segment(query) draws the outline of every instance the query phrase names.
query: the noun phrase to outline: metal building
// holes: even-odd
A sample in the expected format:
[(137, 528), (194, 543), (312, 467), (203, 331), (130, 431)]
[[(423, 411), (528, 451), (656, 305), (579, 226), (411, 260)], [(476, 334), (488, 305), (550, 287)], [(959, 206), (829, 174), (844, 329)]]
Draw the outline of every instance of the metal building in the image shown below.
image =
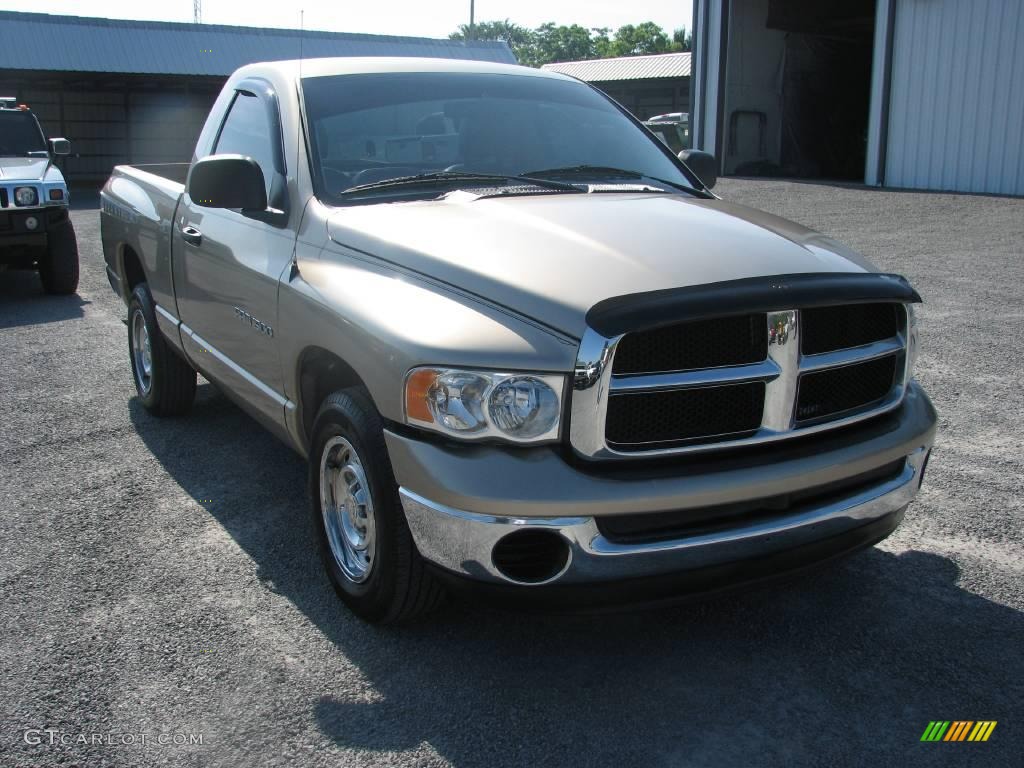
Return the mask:
[(691, 64), (691, 54), (687, 52), (578, 61), (543, 65), (542, 69), (563, 73), (591, 83), (609, 95), (641, 120), (660, 114), (687, 111), (689, 103)]
[[(115, 164), (167, 162), (188, 160), (209, 108), (229, 73), (250, 62), (299, 58), (300, 31), (161, 22), (127, 21), (0, 11), (0, 95), (10, 95), (31, 106), (49, 135), (71, 139), (73, 155), (61, 161), (66, 178), (75, 183), (104, 181)], [(469, 59), (517, 63), (509, 47), (503, 42), (462, 41), (308, 31), (301, 33), (301, 50), (303, 57), (348, 56), (415, 56)]]
[(694, 84), (690, 113), (694, 146), (716, 153), (723, 174), (767, 175), (854, 180), (892, 187), (1024, 195), (1024, 3), (1019, 0), (846, 0), (842, 3), (823, 3), (818, 0), (694, 0)]

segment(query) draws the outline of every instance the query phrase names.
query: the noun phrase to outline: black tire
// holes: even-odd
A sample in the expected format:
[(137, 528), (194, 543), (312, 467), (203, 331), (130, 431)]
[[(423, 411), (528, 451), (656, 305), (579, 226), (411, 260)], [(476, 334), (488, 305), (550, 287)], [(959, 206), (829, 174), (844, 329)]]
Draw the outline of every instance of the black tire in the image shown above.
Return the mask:
[(39, 271), (44, 289), (48, 294), (71, 294), (77, 290), (79, 279), (79, 258), (76, 237), (72, 223), (69, 219), (54, 225), (47, 233), (47, 250), (39, 262)]
[[(337, 391), (326, 398), (315, 419), (309, 466), (309, 486), (313, 521), (322, 560), (337, 594), (352, 612), (368, 622), (384, 624), (408, 621), (435, 609), (444, 599), (444, 590), (428, 570), (416, 547), (406, 521), (384, 441), (382, 421), (367, 394), (360, 388)], [(353, 448), (370, 491), (375, 542), (372, 563), (363, 582), (356, 581), (347, 574), (332, 551), (322, 506), (321, 464), (328, 446), (340, 437)]]
[[(139, 398), (145, 408), (156, 416), (175, 416), (187, 414), (193, 404), (197, 382), (197, 372), (166, 343), (157, 325), (154, 302), (146, 283), (141, 283), (133, 290), (128, 311), (128, 343), (132, 372)], [(149, 375), (145, 375), (144, 365), (136, 349), (136, 322), (141, 322), (149, 342)]]

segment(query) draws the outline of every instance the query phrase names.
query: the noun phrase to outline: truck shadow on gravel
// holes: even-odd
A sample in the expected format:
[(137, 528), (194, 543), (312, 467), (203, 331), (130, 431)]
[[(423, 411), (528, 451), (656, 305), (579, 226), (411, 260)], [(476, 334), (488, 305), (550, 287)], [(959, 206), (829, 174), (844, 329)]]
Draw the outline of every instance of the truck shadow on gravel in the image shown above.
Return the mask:
[(0, 329), (49, 323), (80, 318), (85, 315), (82, 307), (90, 303), (76, 294), (62, 296), (48, 295), (44, 292), (37, 272), (26, 270), (0, 271)]
[[(331, 679), (309, 694), (309, 715), (326, 737), (341, 747), (381, 753), (416, 750), (422, 760), (434, 752), (453, 765), (822, 765), (963, 764), (968, 751), (983, 751), (985, 765), (1015, 765), (1024, 711), (1024, 615), (958, 588), (958, 567), (947, 558), (914, 550), (897, 556), (874, 548), (790, 585), (650, 611), (599, 615), (523, 614), (453, 604), (436, 616), (410, 627), (380, 629), (360, 623), (336, 600), (316, 557), (305, 492), (305, 464), (208, 385), (203, 385), (190, 419), (156, 421), (132, 401), (129, 414), (144, 442), (175, 480), (203, 505), (256, 563), (262, 584), (287, 598), (355, 665), (373, 690), (360, 693), (353, 681), (332, 691)], [(923, 744), (918, 741), (929, 720), (994, 719), (1000, 722), (987, 744)]]

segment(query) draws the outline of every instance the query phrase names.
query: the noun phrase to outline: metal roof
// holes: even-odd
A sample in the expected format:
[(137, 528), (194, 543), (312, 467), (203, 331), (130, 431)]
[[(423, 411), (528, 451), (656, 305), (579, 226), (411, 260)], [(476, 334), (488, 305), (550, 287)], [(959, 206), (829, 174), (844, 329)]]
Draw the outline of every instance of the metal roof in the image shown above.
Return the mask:
[[(0, 69), (225, 76), (247, 63), (299, 58), (299, 30), (108, 19), (0, 11)], [(301, 32), (303, 57), (368, 56), (400, 56), (467, 59), (516, 64), (516, 59), (505, 42), (454, 40), (315, 31)]]
[(690, 77), (691, 71), (691, 53), (676, 53), (599, 59), (549, 64), (543, 65), (542, 69), (566, 74), (588, 82), (601, 82), (629, 80)]

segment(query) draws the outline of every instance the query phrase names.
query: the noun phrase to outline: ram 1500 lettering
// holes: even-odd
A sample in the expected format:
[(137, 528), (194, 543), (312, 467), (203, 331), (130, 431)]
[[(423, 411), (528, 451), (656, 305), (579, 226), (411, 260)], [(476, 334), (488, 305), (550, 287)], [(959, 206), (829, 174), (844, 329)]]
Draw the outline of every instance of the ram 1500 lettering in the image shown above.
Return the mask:
[(212, 108), (189, 166), (117, 167), (102, 193), (102, 239), (110, 284), (128, 305), (128, 350), (140, 401), (155, 414), (182, 414), (193, 402), (197, 370), (309, 461), (311, 506), (324, 563), (339, 596), (359, 615), (372, 622), (405, 619), (434, 605), (446, 584), (470, 582), (536, 600), (661, 599), (790, 572), (879, 541), (895, 529), (919, 489), (934, 436), (936, 415), (912, 373), (917, 352), (916, 293), (903, 277), (881, 273), (849, 248), (799, 225), (719, 199), (710, 192), (715, 167), (703, 153), (684, 153), (687, 165), (618, 105), (584, 83), (554, 73), (478, 62), (373, 58), (253, 64), (233, 74)]

